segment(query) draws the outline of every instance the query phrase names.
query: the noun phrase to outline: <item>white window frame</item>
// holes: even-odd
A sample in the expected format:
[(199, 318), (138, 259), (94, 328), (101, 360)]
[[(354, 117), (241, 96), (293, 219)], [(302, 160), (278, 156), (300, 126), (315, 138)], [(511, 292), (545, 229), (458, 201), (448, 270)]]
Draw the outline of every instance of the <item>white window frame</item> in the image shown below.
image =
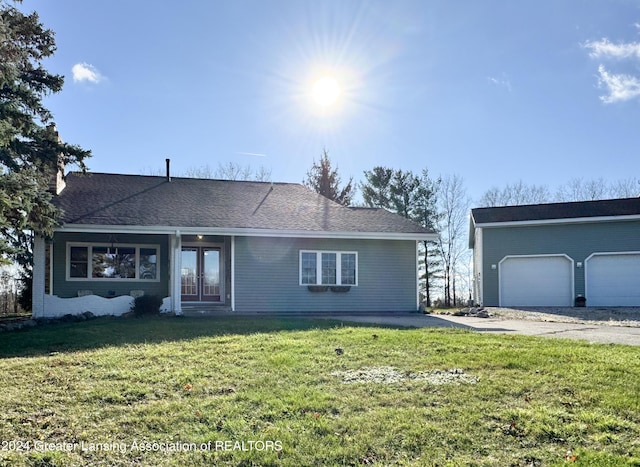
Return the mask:
[[(359, 266), (358, 252), (354, 251), (317, 250), (299, 250), (299, 286), (358, 286), (359, 279), (358, 264)], [(327, 253), (336, 254), (336, 284), (322, 284), (322, 254)], [(303, 274), (302, 267), (303, 263), (302, 258), (305, 253), (316, 255), (316, 283), (314, 284), (303, 283), (302, 280)], [(355, 284), (342, 284), (342, 255), (344, 254), (355, 255)]]
[[(112, 281), (117, 282), (140, 282), (147, 283), (160, 281), (160, 256), (161, 252), (159, 244), (143, 244), (121, 243), (116, 244), (106, 243), (74, 242), (68, 242), (66, 246), (66, 254), (65, 263), (66, 273), (66, 281), (83, 281), (108, 282)], [(94, 247), (102, 248), (106, 247), (111, 248), (135, 248), (135, 268), (136, 278), (118, 278), (92, 277), (92, 272), (93, 250)], [(71, 251), (71, 247), (82, 247), (87, 248), (88, 257), (87, 258), (87, 277), (70, 277)], [(156, 277), (153, 279), (142, 279), (138, 277), (140, 269), (140, 249), (156, 249)]]

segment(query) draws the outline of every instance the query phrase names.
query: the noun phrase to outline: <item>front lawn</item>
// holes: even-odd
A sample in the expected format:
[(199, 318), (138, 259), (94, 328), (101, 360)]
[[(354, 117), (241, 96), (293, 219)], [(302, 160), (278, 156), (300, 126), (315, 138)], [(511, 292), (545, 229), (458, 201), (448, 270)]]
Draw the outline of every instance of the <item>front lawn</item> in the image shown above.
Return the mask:
[(447, 329), (398, 329), (350, 325), (330, 321), (255, 317), (185, 318), (162, 317), (146, 319), (99, 319), (85, 322), (42, 326), (28, 331), (0, 334), (0, 465), (66, 466), (97, 465), (241, 465), (440, 465), (640, 465), (640, 347), (589, 344), (579, 341), (483, 334)]

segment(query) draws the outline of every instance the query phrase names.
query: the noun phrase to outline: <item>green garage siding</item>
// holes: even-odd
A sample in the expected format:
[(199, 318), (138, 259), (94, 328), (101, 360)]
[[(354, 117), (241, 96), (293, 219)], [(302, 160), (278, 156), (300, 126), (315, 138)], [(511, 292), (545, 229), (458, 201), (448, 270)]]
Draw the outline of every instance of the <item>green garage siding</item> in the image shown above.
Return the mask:
[[(146, 295), (157, 295), (162, 298), (169, 296), (168, 285), (169, 270), (168, 265), (169, 252), (167, 235), (103, 234), (91, 234), (56, 232), (54, 237), (53, 260), (54, 267), (53, 274), (53, 294), (61, 298), (76, 298), (79, 290), (90, 290), (96, 295), (106, 297), (110, 291), (115, 292), (115, 296), (129, 295), (132, 290), (144, 290)], [(95, 244), (99, 243), (114, 244), (147, 244), (160, 246), (159, 281), (133, 281), (120, 279), (116, 280), (103, 279), (97, 280), (66, 280), (67, 255), (67, 243), (88, 243)]]
[[(593, 222), (566, 224), (554, 224), (530, 226), (486, 227), (482, 228), (482, 279), (484, 294), (482, 303), (486, 306), (499, 306), (499, 268), (492, 269), (492, 265), (498, 265), (505, 256), (567, 254), (574, 262), (574, 296), (585, 295), (585, 261), (592, 253), (605, 252), (640, 251), (640, 221), (618, 221), (614, 222)], [(578, 267), (577, 263), (582, 263), (582, 267)]]
[[(406, 241), (274, 238), (258, 237), (236, 237), (235, 242), (235, 298), (236, 310), (240, 312), (369, 312), (416, 311), (416, 241)], [(310, 292), (307, 286), (299, 285), (299, 250), (315, 250), (358, 252), (358, 285), (353, 287), (347, 292)]]

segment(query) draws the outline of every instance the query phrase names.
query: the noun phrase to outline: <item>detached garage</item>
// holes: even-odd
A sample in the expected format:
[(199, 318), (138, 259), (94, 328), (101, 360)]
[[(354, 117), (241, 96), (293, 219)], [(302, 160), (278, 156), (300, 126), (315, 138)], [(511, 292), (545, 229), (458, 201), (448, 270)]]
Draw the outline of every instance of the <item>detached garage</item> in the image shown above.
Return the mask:
[(573, 293), (573, 269), (572, 260), (564, 255), (551, 255), (547, 256), (515, 256), (505, 257), (499, 265), (500, 306), (571, 306)]
[(586, 303), (586, 306), (640, 306), (640, 197), (608, 200), (480, 208), (472, 209), (470, 218), (469, 247), (473, 249), (473, 284), (474, 302), (486, 306), (530, 306), (563, 307)]

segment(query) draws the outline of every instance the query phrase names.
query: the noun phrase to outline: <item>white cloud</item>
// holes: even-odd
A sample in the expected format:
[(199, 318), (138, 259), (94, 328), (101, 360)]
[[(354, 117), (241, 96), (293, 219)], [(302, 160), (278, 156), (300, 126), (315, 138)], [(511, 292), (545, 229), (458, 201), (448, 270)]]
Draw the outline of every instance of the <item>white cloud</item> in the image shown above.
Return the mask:
[(608, 39), (604, 38), (598, 41), (587, 41), (584, 45), (585, 48), (590, 49), (589, 55), (593, 58), (612, 58), (616, 59), (635, 58), (640, 58), (640, 42), (620, 43), (616, 44), (611, 42)]
[(85, 63), (77, 63), (72, 67), (73, 81), (76, 82), (82, 82), (84, 81), (94, 83), (98, 83), (105, 79), (98, 70), (92, 65)]
[(612, 74), (608, 72), (602, 64), (598, 67), (599, 75), (599, 86), (607, 89), (608, 94), (599, 98), (606, 104), (631, 100), (640, 96), (640, 80), (636, 77), (624, 74)]
[[(640, 77), (630, 74), (624, 73), (620, 70), (613, 72), (608, 71), (602, 63), (604, 61), (615, 61), (617, 66), (627, 70), (636, 69), (640, 59), (640, 42), (624, 42), (614, 43), (605, 38), (595, 41), (588, 41), (581, 45), (589, 51), (589, 56), (600, 61), (598, 69), (598, 87), (606, 90), (608, 94), (600, 96), (601, 101), (606, 104), (610, 104), (640, 98)], [(634, 27), (640, 30), (640, 23), (635, 23)]]
[(266, 157), (266, 154), (261, 153), (245, 152), (237, 152), (237, 154), (242, 155), (252, 156), (261, 157)]
[(502, 77), (498, 78), (489, 76), (488, 78), (487, 76), (487, 81), (493, 85), (501, 87), (503, 87), (509, 91), (511, 93), (512, 89), (511, 83), (507, 76), (503, 73)]

